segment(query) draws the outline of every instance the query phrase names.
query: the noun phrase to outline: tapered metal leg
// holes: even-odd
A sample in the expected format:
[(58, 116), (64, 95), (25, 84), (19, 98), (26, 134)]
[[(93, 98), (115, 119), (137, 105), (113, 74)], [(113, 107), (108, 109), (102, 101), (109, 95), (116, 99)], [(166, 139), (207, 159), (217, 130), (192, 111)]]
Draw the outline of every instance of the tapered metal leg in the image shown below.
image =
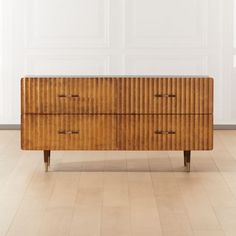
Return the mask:
[(190, 172), (190, 162), (188, 162), (186, 163), (187, 171), (188, 172)]
[(48, 169), (50, 161), (50, 150), (44, 150), (44, 158), (45, 168), (45, 172), (48, 172)]
[(48, 162), (48, 167), (50, 167), (51, 160), (50, 153), (51, 155), (51, 151), (49, 151)]
[(185, 168), (187, 164), (187, 159), (185, 155), (184, 156), (184, 164)]
[(45, 163), (45, 172), (48, 172), (48, 163)]
[(190, 168), (191, 156), (191, 151), (184, 151), (184, 166), (188, 167), (187, 168), (187, 172), (190, 172)]

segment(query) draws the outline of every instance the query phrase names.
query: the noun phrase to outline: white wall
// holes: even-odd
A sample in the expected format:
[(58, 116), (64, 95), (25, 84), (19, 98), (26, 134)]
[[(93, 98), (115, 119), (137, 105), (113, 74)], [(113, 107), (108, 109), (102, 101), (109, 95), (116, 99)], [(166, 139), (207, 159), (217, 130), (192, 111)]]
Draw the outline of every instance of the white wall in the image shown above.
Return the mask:
[(0, 0), (0, 110), (0, 124), (19, 124), (20, 104), (20, 78), (25, 75), (116, 75), (120, 74), (165, 75), (209, 75), (215, 77), (215, 123), (219, 124), (236, 123), (236, 98), (234, 89), (236, 84), (233, 79), (233, 0), (83, 0)]

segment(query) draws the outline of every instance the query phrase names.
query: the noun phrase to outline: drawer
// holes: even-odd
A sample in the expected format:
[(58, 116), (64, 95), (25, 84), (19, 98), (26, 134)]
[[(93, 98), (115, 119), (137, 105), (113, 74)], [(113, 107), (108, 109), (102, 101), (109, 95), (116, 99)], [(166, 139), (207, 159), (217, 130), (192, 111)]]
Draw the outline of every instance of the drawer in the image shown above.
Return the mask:
[(56, 77), (58, 78), (23, 78), (21, 82), (22, 97), (21, 100), (21, 107), (22, 113), (31, 114), (79, 114), (110, 113), (114, 113), (116, 108), (115, 92), (116, 88), (116, 80), (111, 78), (62, 78)]
[(212, 115), (121, 115), (119, 118), (118, 145), (121, 150), (211, 150), (213, 147), (213, 119)]
[(116, 149), (116, 117), (111, 115), (37, 115), (21, 115), (22, 122), (21, 143), (22, 149), (27, 150), (112, 150)]
[(164, 78), (140, 77), (135, 78), (119, 78), (119, 96), (118, 113), (125, 114), (212, 114), (213, 110), (213, 79), (209, 78), (201, 78), (193, 77), (184, 78), (178, 77), (174, 78), (168, 77)]

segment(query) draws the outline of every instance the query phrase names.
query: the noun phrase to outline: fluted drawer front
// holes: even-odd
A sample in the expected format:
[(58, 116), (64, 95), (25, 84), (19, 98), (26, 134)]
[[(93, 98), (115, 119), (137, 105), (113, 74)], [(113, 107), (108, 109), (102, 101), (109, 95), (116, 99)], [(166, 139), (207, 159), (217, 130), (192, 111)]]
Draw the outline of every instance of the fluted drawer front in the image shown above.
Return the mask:
[(213, 147), (213, 131), (212, 127), (213, 119), (212, 115), (122, 115), (118, 117), (120, 126), (118, 133), (119, 140), (118, 141), (118, 145), (121, 150), (211, 150)]
[(116, 113), (116, 101), (115, 94), (117, 93), (116, 84), (116, 79), (108, 78), (95, 78), (97, 77), (89, 78), (24, 78), (21, 85), (22, 91), (22, 113), (49, 114), (85, 114), (108, 113)]
[(213, 80), (210, 78), (203, 78), (193, 77), (185, 78), (175, 77), (177, 78), (167, 77), (163, 78), (159, 77), (125, 78), (119, 78), (119, 84), (118, 113), (129, 114), (127, 113), (142, 114), (212, 114), (213, 110)]
[(29, 150), (111, 150), (116, 149), (116, 116), (99, 115), (93, 116), (95, 115), (22, 115), (22, 131), (21, 133), (22, 137), (21, 141), (22, 149)]

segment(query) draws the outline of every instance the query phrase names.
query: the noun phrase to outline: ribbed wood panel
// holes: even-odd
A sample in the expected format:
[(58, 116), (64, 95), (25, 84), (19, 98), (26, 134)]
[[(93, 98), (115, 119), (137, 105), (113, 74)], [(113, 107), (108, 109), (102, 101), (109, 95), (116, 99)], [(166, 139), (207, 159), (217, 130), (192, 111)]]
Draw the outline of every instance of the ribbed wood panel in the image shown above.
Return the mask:
[(211, 150), (213, 146), (213, 80), (209, 78), (187, 77), (118, 77), (58, 78), (24, 78), (21, 85), (22, 93), (22, 149), (33, 150)]
[(177, 78), (145, 77), (140, 78), (128, 77), (98, 77), (100, 78), (93, 77), (91, 78), (24, 78), (22, 81), (22, 113), (55, 114), (96, 114), (100, 113), (121, 114), (212, 114), (213, 110), (213, 80), (210, 78)]
[(21, 82), (22, 94), (22, 101), (21, 105), (22, 113), (49, 114), (83, 114), (106, 113), (116, 113), (116, 100), (115, 95), (117, 92), (116, 83), (116, 79), (99, 77), (85, 78), (62, 78), (58, 77), (56, 78), (23, 78)]
[(213, 110), (213, 80), (210, 78), (205, 78), (191, 77), (193, 78), (170, 77), (160, 78), (162, 77), (130, 78), (119, 78), (118, 87), (119, 85), (118, 113), (125, 114), (133, 113), (134, 114), (212, 114)]
[[(124, 150), (211, 150), (213, 147), (213, 127), (212, 129), (213, 120), (212, 115), (121, 115), (117, 117), (119, 121), (118, 142), (119, 149)], [(169, 134), (165, 133), (169, 131)]]
[(21, 120), (22, 118), (22, 149), (29, 150), (112, 150), (116, 149), (116, 133), (117, 127), (116, 116), (108, 115), (68, 115), (22, 115)]

